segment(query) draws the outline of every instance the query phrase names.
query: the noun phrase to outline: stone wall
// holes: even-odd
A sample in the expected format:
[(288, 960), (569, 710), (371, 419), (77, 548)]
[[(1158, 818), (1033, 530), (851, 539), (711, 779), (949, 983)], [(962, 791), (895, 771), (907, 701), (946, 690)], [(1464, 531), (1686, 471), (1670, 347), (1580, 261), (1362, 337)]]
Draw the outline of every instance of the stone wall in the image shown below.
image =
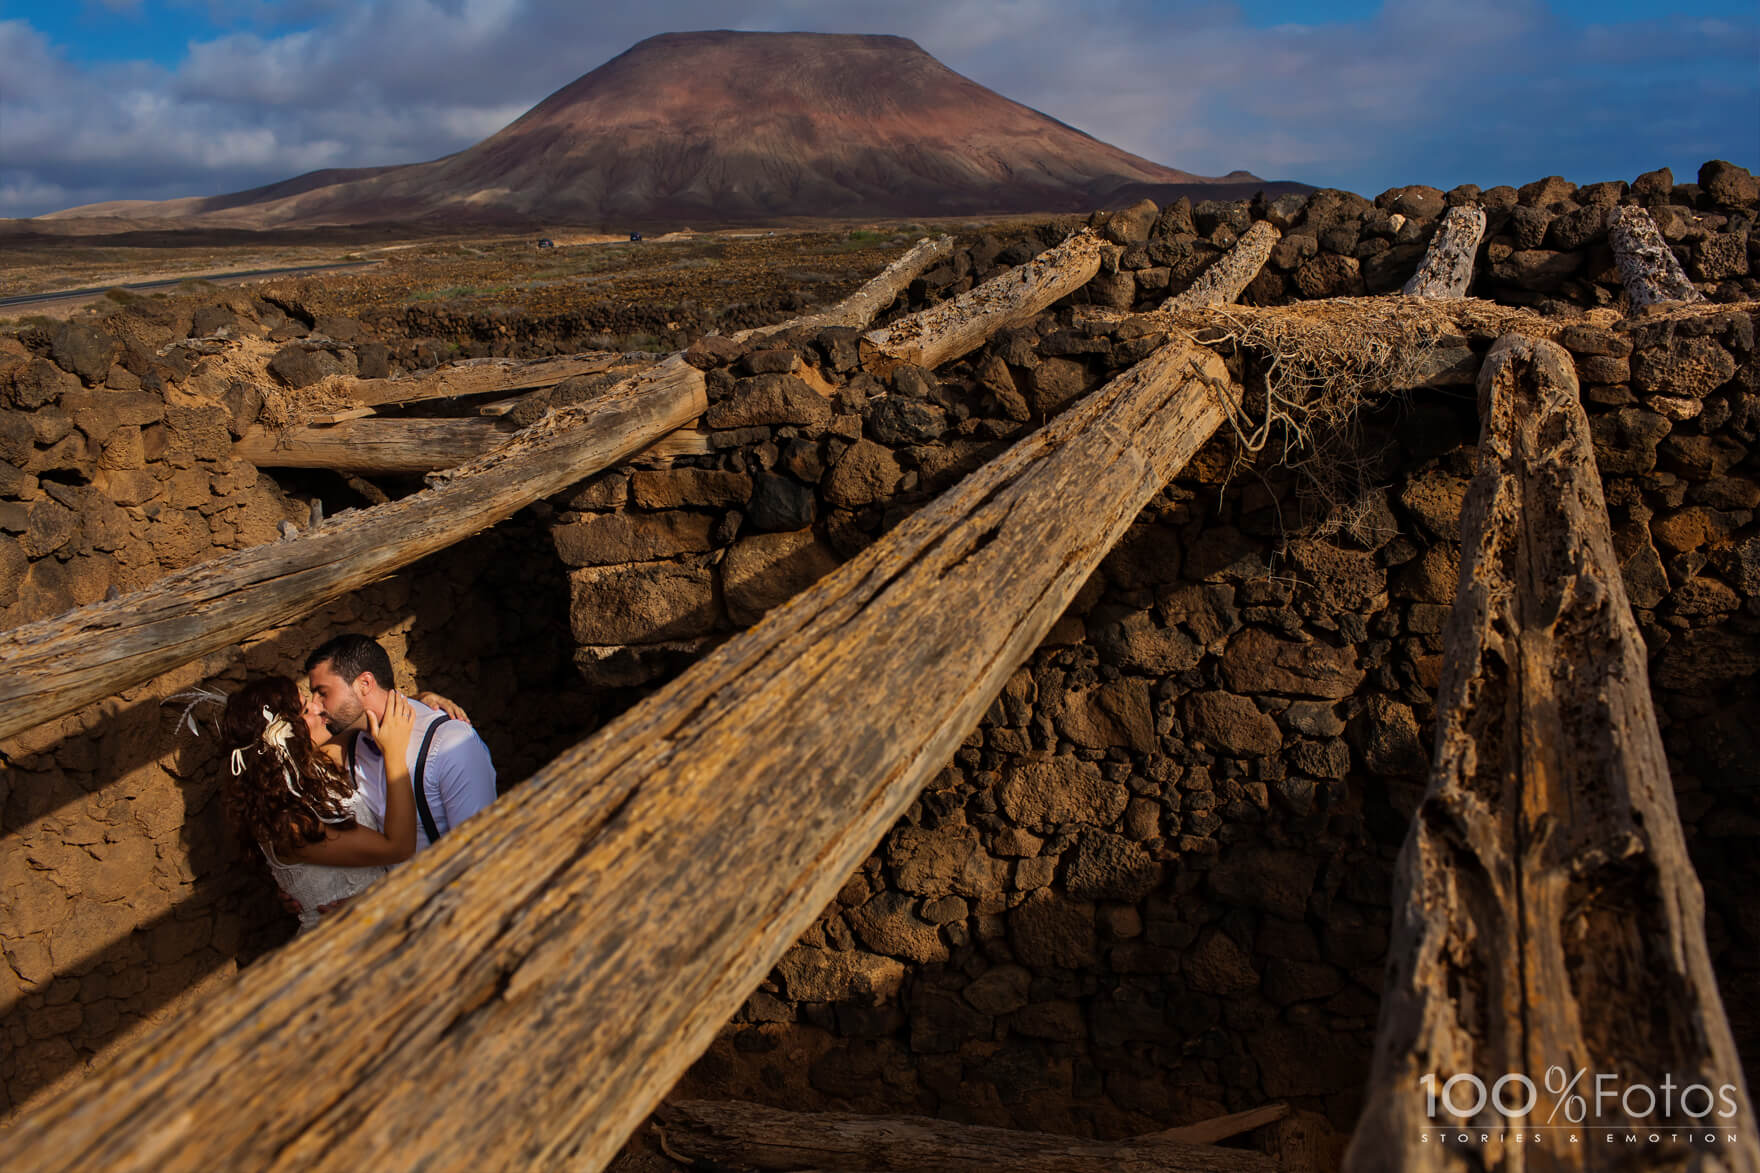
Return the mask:
[(1093, 300), (1120, 308), (1146, 307), (1187, 286), (1257, 220), (1268, 220), (1283, 233), (1266, 266), (1242, 297), (1247, 304), (1272, 305), (1318, 298), (1397, 293), (1414, 271), (1442, 214), (1454, 204), (1479, 204), (1488, 216), (1468, 295), (1560, 314), (1623, 303), (1623, 292), (1606, 231), (1609, 215), (1620, 205), (1646, 206), (1698, 289), (1713, 301), (1736, 302), (1760, 299), (1760, 244), (1752, 236), (1760, 189), (1746, 169), (1713, 161), (1701, 168), (1698, 184), (1675, 184), (1667, 168), (1637, 178), (1578, 187), (1558, 177), (1484, 190), (1469, 184), (1445, 192), (1420, 185), (1393, 188), (1372, 200), (1333, 188), (1265, 201), (1177, 203), (1161, 210), (1146, 202), (1116, 214), (1104, 226), (1111, 238), (1127, 248), (1118, 268), (1089, 287)]
[[(1473, 470), (1478, 421), (1469, 390), (1427, 387), (1367, 415), (1363, 449), (1381, 452), (1376, 491), (1353, 505), (1345, 525), (1307, 526), (1301, 480), (1275, 467), (1236, 468), (1233, 440), (1217, 438), (1150, 505), (955, 757), (682, 1083), (678, 1095), (736, 1095), (786, 1106), (928, 1113), (988, 1124), (1121, 1136), (1283, 1099), (1341, 1144), (1360, 1107), (1387, 944), (1391, 867), (1427, 773), (1445, 623), (1459, 574), (1459, 505)], [(882, 384), (855, 368), (852, 331), (787, 332), (750, 349), (707, 338), (690, 352), (710, 377), (710, 455), (609, 472), (557, 499), (552, 538), (571, 578), (571, 621), (585, 677), (629, 702), (839, 563), (1039, 421), (1148, 352), (1156, 335), (1084, 333), (1063, 307), (936, 373), (903, 366)], [(1760, 927), (1740, 897), (1754, 869), (1754, 671), (1760, 661), (1759, 390), (1752, 309), (1698, 311), (1562, 329), (1582, 379), (1629, 593), (1652, 654), (1653, 681), (1690, 842), (1713, 908), (1708, 930), (1743, 1046), (1760, 1045), (1739, 993), (1760, 972)], [(1480, 356), (1494, 339), (1486, 332), (1462, 340)]]
[[(680, 1090), (1118, 1136), (1283, 1098), (1342, 1137), (1357, 1112), (1386, 945), (1390, 866), (1424, 779), (1443, 626), (1458, 566), (1458, 511), (1478, 432), (1472, 396), (1456, 383), (1368, 413), (1364, 444), (1383, 451), (1377, 484), (1342, 526), (1313, 526), (1297, 479), (1274, 467), (1236, 468), (1233, 443), (1218, 438), (1155, 499), (951, 762), (688, 1076)], [(262, 879), (218, 826), (212, 744), (179, 736), (161, 698), (189, 684), (295, 669), (305, 650), (338, 629), (383, 635), (399, 667), (468, 704), (511, 783), (849, 557), (1063, 406), (1150, 352), (1160, 340), (1138, 328), (1091, 334), (1062, 306), (936, 373), (903, 366), (883, 382), (858, 371), (854, 330), (794, 331), (746, 348), (708, 337), (689, 352), (709, 377), (708, 453), (612, 470), (323, 613), (10, 741), (0, 812), (0, 1083), (10, 1109), (77, 1077), (125, 1036), (201, 995), (289, 931)], [(203, 317), (110, 320), (0, 340), (0, 566), (12, 626), (306, 523), (315, 496), (333, 513), (347, 494), (318, 474), (272, 481), (224, 454), (261, 406), (227, 356), (253, 346), (283, 387), (442, 357), (258, 301), (231, 299)], [(1760, 413), (1751, 306), (1567, 327), (1559, 337), (1578, 361), (1631, 599), (1651, 649), (1653, 681), (1689, 841), (1707, 886), (1711, 943), (1742, 1046), (1753, 1054), (1760, 1026), (1736, 992), (1760, 974), (1760, 923), (1741, 898), (1755, 880), (1755, 668), (1760, 665), (1760, 469), (1753, 454)], [(1398, 288), (1452, 194), (1403, 188), (1370, 202), (1323, 191), (1306, 200), (1129, 209), (1096, 221), (1124, 250), (1077, 301), (1147, 308), (1185, 285), (1255, 217), (1283, 221), (1284, 243), (1247, 298), (1261, 303)], [(1613, 301), (1600, 239), (1558, 234), (1615, 198), (1649, 203), (1701, 288), (1715, 299), (1745, 298), (1752, 181), (1711, 164), (1701, 181), (1479, 193), (1495, 208), (1474, 291), (1556, 312)], [(1062, 237), (1062, 222), (1023, 240), (978, 236), (913, 284), (894, 314), (953, 295)], [(1523, 273), (1580, 260), (1544, 290)], [(594, 393), (583, 383), (545, 396), (556, 403)]]

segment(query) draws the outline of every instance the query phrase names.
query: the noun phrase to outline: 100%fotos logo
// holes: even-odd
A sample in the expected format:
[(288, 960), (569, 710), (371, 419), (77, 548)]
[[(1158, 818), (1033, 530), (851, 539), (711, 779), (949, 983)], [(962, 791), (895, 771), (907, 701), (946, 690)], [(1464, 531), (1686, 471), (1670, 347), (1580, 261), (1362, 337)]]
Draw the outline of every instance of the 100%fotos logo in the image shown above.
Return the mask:
[[(1660, 1112), (1659, 1120), (1676, 1119), (1676, 1110), (1696, 1123), (1712, 1117), (1726, 1121), (1738, 1114), (1740, 1090), (1727, 1082), (1715, 1090), (1703, 1083), (1678, 1084), (1670, 1074), (1654, 1087), (1644, 1083), (1624, 1083), (1616, 1073), (1597, 1072), (1588, 1086), (1578, 1090), (1589, 1071), (1579, 1067), (1574, 1074), (1557, 1064), (1547, 1067), (1542, 1081), (1552, 1103), (1543, 1124), (1594, 1126), (1620, 1112), (1617, 1122), (1646, 1121)], [(1540, 1099), (1539, 1089), (1529, 1076), (1510, 1071), (1488, 1085), (1479, 1075), (1459, 1073), (1440, 1083), (1434, 1073), (1427, 1073), (1417, 1081), (1426, 1094), (1426, 1115), (1435, 1121), (1439, 1109), (1458, 1120), (1472, 1120), (1490, 1105), (1506, 1120), (1528, 1120)]]

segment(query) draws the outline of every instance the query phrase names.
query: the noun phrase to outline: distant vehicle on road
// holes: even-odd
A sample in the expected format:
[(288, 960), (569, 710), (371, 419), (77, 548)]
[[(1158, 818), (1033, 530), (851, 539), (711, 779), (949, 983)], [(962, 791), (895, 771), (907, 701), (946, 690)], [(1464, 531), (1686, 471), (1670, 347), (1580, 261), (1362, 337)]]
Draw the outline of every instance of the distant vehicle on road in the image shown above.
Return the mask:
[(554, 248), (553, 240), (546, 238), (537, 240), (537, 247), (541, 249), (547, 249)]
[(638, 231), (632, 231), (629, 235), (629, 240), (633, 242), (640, 242), (643, 238), (642, 233)]

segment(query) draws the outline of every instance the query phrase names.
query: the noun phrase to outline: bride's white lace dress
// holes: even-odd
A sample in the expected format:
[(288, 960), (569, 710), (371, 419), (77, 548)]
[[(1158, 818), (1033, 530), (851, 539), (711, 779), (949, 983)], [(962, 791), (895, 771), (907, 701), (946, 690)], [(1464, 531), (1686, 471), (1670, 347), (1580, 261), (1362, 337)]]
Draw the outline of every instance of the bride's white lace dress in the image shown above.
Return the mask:
[[(304, 933), (317, 926), (320, 920), (319, 907), (356, 895), (391, 870), (390, 865), (347, 867), (295, 862), (286, 864), (278, 860), (270, 847), (264, 843), (262, 849), (277, 883), (299, 906), (299, 932)], [(382, 832), (382, 824), (368, 806), (362, 793), (357, 790), (345, 804), (359, 825)]]

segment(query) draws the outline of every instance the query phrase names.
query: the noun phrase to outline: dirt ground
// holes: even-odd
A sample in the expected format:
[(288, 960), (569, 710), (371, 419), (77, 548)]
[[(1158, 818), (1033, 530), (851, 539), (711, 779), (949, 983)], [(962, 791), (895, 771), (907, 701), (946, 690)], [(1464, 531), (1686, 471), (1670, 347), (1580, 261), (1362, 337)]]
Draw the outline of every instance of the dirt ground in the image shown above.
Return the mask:
[(358, 230), (237, 241), (236, 234), (163, 233), (143, 243), (138, 234), (110, 237), (0, 235), (0, 297), (178, 279), (180, 285), (130, 294), (117, 288), (84, 301), (0, 308), (0, 329), (36, 317), (65, 318), (71, 313), (102, 311), (104, 299), (203, 297), (221, 273), (372, 261), (371, 267), (311, 275), (260, 278), (244, 284), (316, 314), (346, 316), (397, 334), (445, 334), (447, 322), (466, 319), (567, 320), (623, 335), (648, 333), (659, 343), (672, 331), (748, 325), (746, 318), (838, 299), (879, 270), (903, 246), (925, 234), (1006, 231), (1014, 221), (897, 222), (696, 233), (684, 229), (641, 240), (575, 230), (536, 235), (412, 239), (395, 235), (363, 241)]

